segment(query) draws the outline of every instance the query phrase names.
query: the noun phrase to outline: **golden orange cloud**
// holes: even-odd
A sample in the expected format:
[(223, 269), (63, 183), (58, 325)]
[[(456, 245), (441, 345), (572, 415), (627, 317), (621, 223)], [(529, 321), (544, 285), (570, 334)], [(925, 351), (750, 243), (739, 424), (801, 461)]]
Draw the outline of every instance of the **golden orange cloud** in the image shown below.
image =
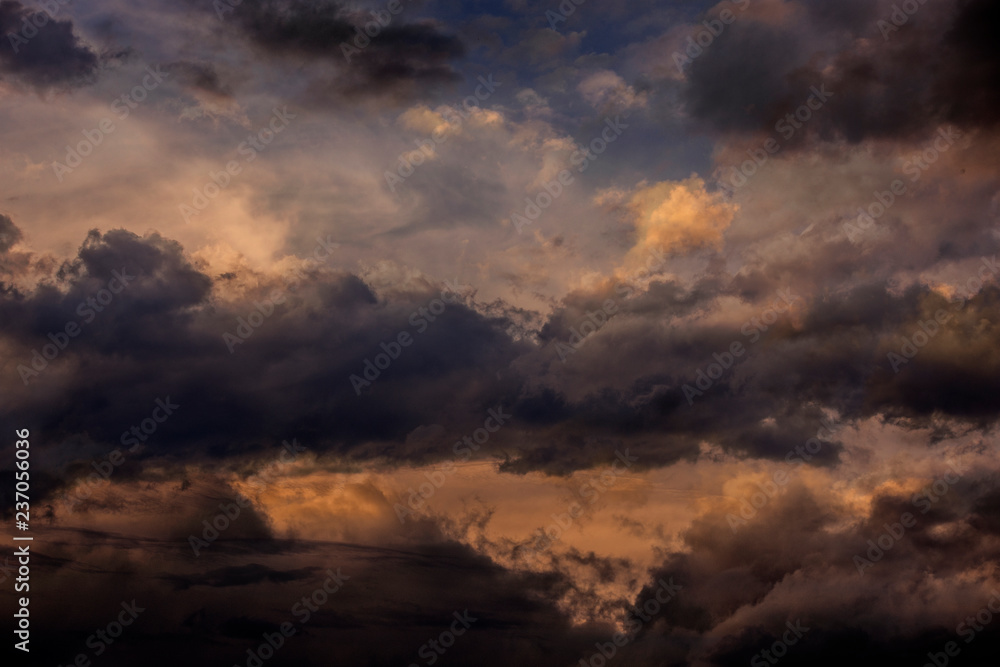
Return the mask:
[(681, 182), (667, 181), (643, 187), (632, 194), (626, 206), (633, 218), (638, 239), (627, 259), (642, 259), (652, 251), (670, 253), (691, 250), (708, 246), (719, 246), (739, 207), (724, 200), (722, 195), (708, 192), (702, 179), (694, 176)]

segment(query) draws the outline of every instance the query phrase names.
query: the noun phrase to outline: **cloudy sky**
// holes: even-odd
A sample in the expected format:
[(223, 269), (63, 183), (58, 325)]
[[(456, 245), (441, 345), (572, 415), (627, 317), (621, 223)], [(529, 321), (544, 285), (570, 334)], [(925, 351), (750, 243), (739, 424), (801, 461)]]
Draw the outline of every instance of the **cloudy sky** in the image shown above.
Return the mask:
[[(680, 666), (996, 664), (1000, 639), (1000, 263), (1000, 6), (992, 0), (485, 1), (193, 0), (1, 0), (0, 13), (0, 490), (7, 537), (31, 535), (30, 592), (15, 592), (18, 562), (9, 547), (1, 574), (5, 615), (30, 594), (30, 654), (13, 650), (19, 665), (381, 665)], [(29, 450), (30, 528), (16, 529), (16, 451)]]

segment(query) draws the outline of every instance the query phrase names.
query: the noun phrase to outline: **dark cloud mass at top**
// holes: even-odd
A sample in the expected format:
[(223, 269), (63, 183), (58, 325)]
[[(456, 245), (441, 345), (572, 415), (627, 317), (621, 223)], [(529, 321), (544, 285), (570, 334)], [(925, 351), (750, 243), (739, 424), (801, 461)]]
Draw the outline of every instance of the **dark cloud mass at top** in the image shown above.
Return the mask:
[[(456, 82), (460, 77), (453, 64), (465, 54), (465, 48), (461, 40), (442, 26), (431, 21), (411, 22), (405, 13), (390, 14), (385, 7), (377, 7), (383, 23), (375, 20), (370, 12), (329, 1), (316, 2), (271, 0), (246, 0), (228, 14), (249, 42), (268, 56), (304, 63), (325, 61), (335, 66), (331, 81), (316, 84), (326, 93), (350, 98), (377, 95), (425, 96), (424, 87)], [(374, 37), (364, 31), (371, 24)]]
[[(1000, 22), (995, 4), (986, 0), (967, 0), (951, 3), (921, 3), (919, 10), (900, 27), (891, 22), (892, 4), (804, 2), (807, 20), (775, 24), (749, 16), (728, 28), (727, 38), (718, 40), (690, 64), (690, 77), (683, 90), (690, 113), (724, 131), (772, 130), (775, 122), (804, 103), (812, 86), (826, 85), (834, 94), (827, 107), (804, 130), (829, 140), (842, 138), (854, 143), (868, 138), (920, 136), (947, 122), (963, 128), (993, 128), (1000, 119), (997, 99), (1000, 52), (992, 32)], [(879, 20), (890, 28), (879, 28)]]
[[(68, 87), (85, 84), (93, 80), (99, 65), (99, 56), (76, 34), (71, 20), (26, 6), (15, 0), (4, 0), (0, 5), (0, 34), (3, 38), (0, 50), (0, 74), (5, 74), (14, 80), (39, 90)], [(59, 3), (53, 2), (53, 6), (60, 8)]]

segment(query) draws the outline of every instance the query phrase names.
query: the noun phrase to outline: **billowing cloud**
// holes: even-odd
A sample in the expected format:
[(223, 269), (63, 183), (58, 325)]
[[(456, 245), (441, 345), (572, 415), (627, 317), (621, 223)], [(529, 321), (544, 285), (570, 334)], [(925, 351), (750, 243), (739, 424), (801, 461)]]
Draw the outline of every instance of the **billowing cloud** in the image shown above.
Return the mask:
[(627, 206), (634, 217), (637, 242), (631, 253), (635, 255), (644, 255), (654, 251), (668, 254), (705, 247), (717, 247), (721, 244), (724, 232), (732, 222), (737, 207), (718, 196), (706, 191), (705, 183), (701, 179), (693, 178), (680, 182), (663, 182), (643, 187), (631, 195)]
[(394, 5), (394, 13), (380, 7), (377, 17), (334, 1), (325, 1), (318, 4), (299, 2), (288, 3), (271, 0), (246, 0), (237, 7), (226, 7), (222, 12), (239, 25), (242, 33), (254, 46), (270, 56), (303, 63), (321, 59), (333, 65), (334, 75), (328, 79), (313, 81), (314, 95), (361, 98), (373, 95), (411, 97), (420, 97), (422, 88), (455, 82), (459, 78), (451, 63), (465, 54), (465, 47), (457, 37), (446, 32), (432, 21), (410, 22), (400, 12), (402, 5)]
[(0, 5), (0, 33), (8, 43), (0, 51), (0, 74), (5, 74), (16, 82), (29, 86), (39, 91), (76, 86), (93, 81), (99, 65), (99, 56), (75, 34), (73, 22), (60, 15), (63, 5), (55, 1), (46, 6), (44, 11), (34, 10), (14, 0), (4, 0)]

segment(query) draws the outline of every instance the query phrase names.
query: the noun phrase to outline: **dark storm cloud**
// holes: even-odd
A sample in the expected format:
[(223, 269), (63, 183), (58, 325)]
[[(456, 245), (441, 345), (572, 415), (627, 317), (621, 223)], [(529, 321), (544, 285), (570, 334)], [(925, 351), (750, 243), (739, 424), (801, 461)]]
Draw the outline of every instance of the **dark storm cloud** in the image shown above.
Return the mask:
[[(452, 444), (482, 425), (489, 409), (500, 407), (514, 416), (478, 455), (503, 457), (502, 469), (516, 473), (537, 469), (559, 474), (606, 464), (616, 448), (633, 447), (645, 468), (695, 457), (704, 439), (759, 458), (782, 459), (818, 433), (827, 407), (839, 412), (843, 423), (880, 414), (910, 426), (925, 425), (940, 414), (988, 428), (1000, 408), (1000, 358), (990, 351), (999, 346), (1000, 293), (990, 285), (969, 302), (950, 302), (920, 285), (894, 297), (883, 282), (870, 282), (829, 297), (790, 297), (796, 315), (779, 315), (766, 327), (759, 319), (775, 304), (786, 309), (777, 295), (756, 301), (757, 323), (701, 324), (698, 315), (716, 308), (719, 296), (740, 296), (740, 283), (719, 273), (688, 290), (666, 280), (641, 293), (573, 293), (538, 332), (539, 347), (509, 337), (515, 323), (493, 307), (489, 316), (462, 303), (449, 304), (435, 317), (426, 310), (441, 292), (429, 285), (379, 299), (359, 277), (346, 273), (317, 274), (286, 290), (284, 303), (265, 305), (282, 283), (255, 277), (242, 299), (231, 305), (212, 297), (214, 279), (193, 267), (178, 244), (152, 233), (144, 238), (121, 230), (89, 235), (76, 258), (28, 295), (11, 290), (0, 303), (3, 336), (16, 352), (5, 367), (20, 422), (35, 424), (48, 442), (63, 442), (62, 468), (48, 472), (72, 479), (89, 473), (90, 462), (141, 437), (161, 399), (179, 405), (119, 470), (123, 478), (141, 476), (147, 456), (224, 459), (280, 453), (280, 443), (295, 438), (315, 453), (331, 452), (350, 459), (419, 463), (454, 458)], [(902, 353), (902, 343), (942, 308), (953, 314), (926, 349), (894, 370), (889, 353)], [(607, 299), (616, 299), (619, 312), (560, 362), (558, 350)], [(55, 343), (68, 322), (77, 322), (82, 330), (37, 376), (30, 373), (34, 352)], [(106, 288), (114, 273), (135, 277), (101, 312), (90, 312), (85, 303)], [(270, 313), (230, 354), (222, 333), (234, 334), (258, 307)], [(746, 351), (706, 387), (711, 365), (725, 359), (736, 342)], [(835, 436), (810, 463), (834, 465), (840, 449)], [(375, 357), (388, 351), (397, 357), (379, 371)], [(414, 341), (408, 347), (393, 348), (403, 331)], [(687, 322), (664, 329), (663, 322)]]
[[(513, 663), (536, 666), (573, 663), (574, 656), (602, 637), (590, 627), (575, 628), (554, 601), (574, 584), (558, 573), (537, 574), (508, 572), (466, 546), (437, 539), (403, 549), (307, 541), (277, 542), (278, 551), (248, 543), (213, 556), (215, 566), (206, 573), (191, 573), (191, 555), (185, 543), (128, 541), (116, 536), (63, 532), (61, 537), (80, 540), (82, 544), (41, 547), (32, 562), (35, 577), (58, 580), (77, 594), (70, 609), (57, 613), (66, 600), (47, 587), (32, 595), (33, 610), (47, 620), (48, 641), (31, 649), (39, 661), (54, 664), (71, 662), (75, 654), (86, 651), (85, 639), (117, 617), (123, 595), (145, 610), (100, 659), (103, 665), (246, 664), (248, 648), (254, 650), (285, 622), (296, 629), (274, 656), (282, 664), (309, 666), (424, 663), (431, 642), (455, 624), (457, 614), (468, 619), (469, 627), (440, 658), (443, 664), (472, 664), (496, 667)], [(311, 611), (301, 602), (328, 581), (330, 570), (344, 579), (339, 589)], [(44, 560), (41, 553), (52, 548), (93, 565), (82, 573), (66, 562)], [(95, 538), (114, 544), (125, 557), (93, 550)], [(124, 558), (146, 561), (147, 566), (120, 571)]]
[[(23, 346), (5, 381), (19, 385), (19, 417), (37, 425), (50, 441), (80, 437), (79, 446), (96, 457), (134, 441), (127, 431), (156, 415), (158, 399), (178, 406), (143, 446), (149, 454), (224, 457), (280, 451), (280, 442), (294, 438), (316, 453), (332, 450), (366, 459), (392, 455), (398, 461), (452, 456), (450, 444), (483, 424), (488, 409), (499, 407), (509, 392), (509, 381), (496, 378), (526, 347), (506, 337), (507, 322), (499, 317), (485, 317), (456, 302), (434, 317), (426, 310), (442, 292), (427, 287), (382, 303), (358, 277), (344, 273), (302, 279), (245, 342), (234, 343), (231, 354), (222, 334), (236, 335), (239, 325), (277, 290), (286, 289), (280, 281), (251, 291), (233, 308), (210, 299), (213, 280), (192, 267), (179, 245), (154, 234), (141, 238), (122, 230), (88, 236), (75, 261), (65, 263), (53, 278), (30, 294), (12, 293), (0, 303), (3, 337)], [(33, 352), (53, 342), (48, 335), (65, 331), (68, 322), (75, 322), (81, 330), (37, 377), (30, 372)], [(411, 449), (399, 446), (413, 429), (432, 423), (444, 426), (449, 440)], [(397, 353), (389, 368), (377, 372), (372, 361), (405, 332), (414, 342)], [(116, 274), (134, 278), (105, 306), (90, 304)], [(19, 378), (18, 364), (28, 379), (27, 387)], [(366, 372), (373, 384), (362, 385)], [(79, 472), (87, 473), (87, 456)], [(120, 468), (127, 477), (130, 462)]]
[(691, 115), (723, 131), (759, 129), (761, 123), (774, 117), (789, 104), (791, 93), (786, 77), (789, 65), (801, 58), (801, 49), (797, 35), (779, 28), (751, 22), (735, 24), (709, 47), (691, 64), (686, 95), (687, 110)]
[[(309, 93), (318, 100), (336, 97), (352, 98), (378, 96), (421, 97), (428, 93), (427, 89), (461, 79), (451, 63), (465, 55), (465, 48), (459, 39), (432, 21), (408, 22), (405, 14), (390, 15), (392, 20), (373, 37), (366, 35), (363, 28), (374, 21), (370, 13), (353, 11), (338, 2), (279, 2), (275, 0), (247, 0), (226, 16), (238, 24), (243, 35), (253, 44), (269, 55), (307, 63), (323, 60), (336, 64), (335, 73), (321, 80), (314, 80)], [(352, 49), (345, 56), (344, 43)], [(359, 46), (354, 43), (359, 33), (364, 37), (358, 41)]]
[(808, 21), (775, 25), (755, 21), (750, 14), (735, 21), (690, 64), (683, 89), (689, 114), (721, 131), (773, 131), (777, 122), (806, 102), (812, 86), (826, 85), (832, 96), (795, 137), (796, 142), (808, 136), (857, 142), (867, 138), (890, 137), (912, 138), (949, 122), (961, 128), (995, 127), (1000, 117), (1000, 47), (993, 36), (1000, 21), (996, 4), (986, 0), (967, 0), (955, 3), (925, 4), (897, 30), (886, 30), (886, 39), (877, 22), (881, 20), (891, 27), (892, 3), (806, 2)]
[[(998, 555), (994, 529), (980, 518), (983, 513), (995, 515), (997, 480), (994, 472), (966, 467), (944, 495), (921, 496), (935, 499), (927, 513), (907, 494), (877, 493), (857, 521), (844, 522), (842, 498), (821, 484), (810, 489), (797, 480), (748, 519), (732, 521), (722, 506), (705, 513), (680, 535), (684, 548), (668, 554), (661, 565), (642, 576), (630, 569), (628, 563), (584, 557), (577, 553), (545, 555), (552, 572), (565, 572), (580, 564), (592, 566), (602, 581), (638, 576), (646, 583), (634, 598), (610, 604), (632, 621), (627, 643), (616, 650), (615, 660), (628, 665), (679, 664), (745, 665), (784, 636), (790, 622), (804, 631), (781, 661), (793, 665), (885, 664), (891, 657), (905, 656), (916, 664), (930, 651), (940, 652), (948, 641), (955, 641), (970, 659), (986, 659), (1000, 630), (988, 624), (971, 645), (958, 626), (965, 618), (976, 616), (997, 589), (969, 573), (988, 566)], [(860, 573), (854, 556), (865, 556), (870, 544), (908, 512), (915, 516), (915, 524), (894, 539), (894, 545)], [(665, 583), (682, 587), (670, 603), (646, 607)], [(578, 657), (586, 660), (597, 648), (588, 645)], [(909, 603), (896, 593), (902, 589), (912, 595)], [(518, 544), (507, 544), (507, 549), (516, 558)], [(604, 641), (610, 641), (614, 630), (608, 629)]]
[[(616, 629), (594, 623), (575, 625), (555, 601), (586, 592), (563, 573), (574, 565), (592, 569), (602, 582), (628, 576), (648, 582), (636, 596), (610, 605), (638, 620), (635, 610), (654, 597), (664, 581), (682, 586), (675, 596), (630, 631), (628, 643), (616, 649), (615, 661), (641, 667), (668, 664), (746, 665), (759, 651), (770, 648), (797, 619), (808, 630), (781, 661), (790, 665), (893, 664), (901, 655), (916, 664), (930, 651), (940, 652), (947, 641), (958, 641), (964, 657), (985, 662), (999, 637), (994, 621), (967, 644), (954, 628), (987, 604), (993, 590), (979, 581), (962, 581), (970, 564), (986, 565), (1000, 556), (992, 536), (978, 529), (943, 538), (940, 529), (966, 509), (996, 495), (996, 480), (977, 473), (955, 487), (939, 510), (919, 517), (919, 523), (861, 578), (852, 559), (901, 512), (914, 509), (905, 497), (878, 495), (861, 523), (845, 527), (823, 493), (794, 485), (734, 532), (720, 511), (702, 516), (681, 536), (686, 550), (668, 554), (661, 565), (646, 573), (577, 552), (553, 557), (551, 568), (537, 572), (506, 571), (469, 547), (430, 536), (403, 549), (301, 540), (220, 544), (206, 573), (191, 573), (189, 552), (182, 541), (132, 540), (119, 535), (67, 530), (43, 534), (32, 574), (61, 585), (40, 589), (32, 599), (51, 639), (37, 647), (39, 661), (64, 664), (84, 649), (86, 637), (115, 617), (123, 595), (145, 610), (102, 658), (102, 664), (198, 665), (239, 664), (285, 622), (297, 630), (274, 655), (285, 664), (424, 664), (420, 650), (450, 627), (457, 612), (475, 620), (440, 659), (442, 664), (568, 666), (587, 659), (612, 639)], [(331, 570), (345, 579), (343, 585), (303, 621), (305, 606), (294, 607), (321, 586)], [(902, 589), (949, 607), (926, 615), (900, 606)], [(75, 604), (66, 607), (63, 590), (76, 591)], [(115, 546), (113, 551), (99, 551), (101, 542)]]
[[(85, 84), (93, 80), (99, 65), (99, 58), (74, 32), (72, 21), (60, 17), (57, 10), (54, 16), (47, 11), (39, 11), (23, 5), (15, 0), (5, 0), (0, 3), (0, 34), (4, 43), (0, 51), (0, 75), (7, 75), (13, 80), (41, 90)], [(65, 9), (59, 2), (51, 2), (51, 7)]]
[[(683, 536), (688, 552), (675, 552), (650, 575), (649, 582), (631, 603), (637, 606), (652, 597), (662, 579), (682, 584), (682, 593), (651, 622), (643, 625), (634, 643), (625, 648), (619, 660), (650, 665), (654, 655), (671, 655), (676, 664), (744, 665), (783, 636), (788, 621), (810, 628), (788, 651), (781, 664), (800, 665), (883, 664), (904, 659), (919, 665), (929, 651), (940, 652), (947, 641), (956, 641), (965, 657), (984, 659), (1000, 631), (991, 625), (970, 644), (955, 629), (964, 616), (974, 616), (993, 594), (993, 588), (974, 582), (955, 585), (947, 612), (927, 617), (886, 599), (898, 587), (922, 589), (921, 595), (936, 596), (933, 584), (926, 585), (921, 574), (932, 570), (937, 578), (960, 581), (970, 569), (997, 557), (997, 547), (989, 532), (978, 529), (955, 531), (941, 530), (966, 515), (969, 506), (996, 495), (996, 479), (975, 473), (960, 481), (931, 513), (921, 514), (908, 497), (876, 496), (864, 521), (846, 528), (836, 527), (838, 517), (830, 498), (795, 485), (750, 520), (732, 530), (723, 513), (711, 513), (697, 520)], [(901, 536), (882, 558), (860, 575), (853, 557), (868, 550), (867, 541), (885, 532), (884, 523), (898, 523), (905, 511), (916, 515), (916, 525)]]
[[(547, 435), (535, 446), (526, 448), (521, 459), (504, 464), (510, 470), (540, 468), (560, 473), (592, 465), (609, 443), (634, 446), (644, 465), (666, 465), (678, 458), (693, 456), (704, 438), (757, 457), (781, 459), (816, 435), (825, 419), (820, 407), (834, 408), (845, 422), (881, 414), (909, 425), (929, 425), (935, 415), (945, 415), (984, 427), (995, 422), (1000, 407), (999, 360), (996, 354), (999, 291), (991, 285), (969, 301), (948, 300), (920, 285), (897, 296), (890, 294), (884, 282), (872, 282), (831, 295), (793, 301), (796, 316), (781, 315), (769, 326), (759, 319), (777, 300), (763, 299), (756, 322), (706, 326), (694, 321), (665, 329), (661, 323), (710, 306), (718, 295), (698, 286), (687, 294), (668, 283), (653, 286), (644, 296), (619, 301), (620, 310), (610, 322), (559, 361), (557, 343), (568, 345), (587, 317), (615, 294), (570, 295), (542, 329), (543, 346), (536, 368), (513, 411)], [(832, 441), (810, 462), (824, 466), (836, 463), (840, 446)], [(927, 342), (918, 336), (921, 347), (903, 347), (905, 341), (928, 327), (938, 332)], [(710, 366), (721, 361), (730, 365), (716, 380), (708, 377)], [(744, 354), (731, 357), (732, 344), (739, 343)], [(948, 316), (942, 325), (932, 323), (941, 310)], [(736, 282), (718, 292), (734, 294)], [(892, 352), (906, 360), (893, 366)]]
[[(970, 300), (947, 300), (935, 294), (916, 294), (917, 290), (910, 290), (919, 305), (886, 342), (879, 371), (870, 379), (869, 408), (893, 416), (928, 418), (932, 414), (942, 412), (982, 423), (993, 422), (1000, 407), (1000, 381), (997, 374), (999, 361), (994, 351), (1000, 341), (998, 322), (1000, 291), (994, 286), (988, 286)], [(925, 349), (922, 344), (925, 337), (937, 344)], [(936, 328), (935, 316), (940, 314), (945, 321)]]
[(947, 120), (962, 125), (994, 126), (1000, 117), (1000, 45), (996, 37), (1000, 24), (1000, 6), (988, 0), (967, 0), (961, 3), (953, 24), (943, 40), (943, 44), (954, 57), (947, 64), (937, 95), (947, 100)]

